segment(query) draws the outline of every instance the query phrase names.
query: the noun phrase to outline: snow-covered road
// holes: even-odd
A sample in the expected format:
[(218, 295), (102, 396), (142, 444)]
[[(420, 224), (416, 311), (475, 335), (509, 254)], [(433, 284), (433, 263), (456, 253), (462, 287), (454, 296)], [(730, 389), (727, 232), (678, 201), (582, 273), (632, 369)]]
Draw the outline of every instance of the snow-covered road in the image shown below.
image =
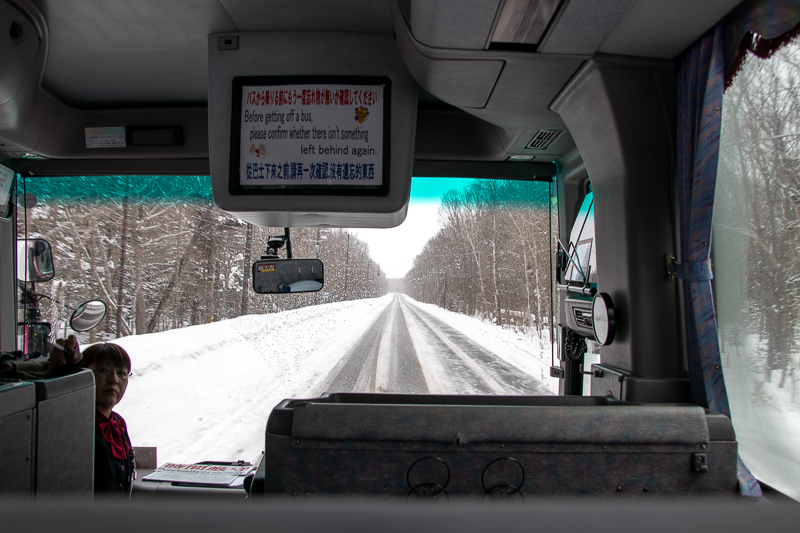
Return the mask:
[(378, 392), (456, 394), (552, 394), (541, 382), (526, 372), (508, 363), (467, 336), (420, 307), (411, 299), (403, 295), (396, 295), (373, 324), (350, 351), (344, 355), (322, 387), (323, 392)]
[(320, 305), (271, 315), (255, 315), (155, 334), (126, 337), (115, 340), (130, 353), (134, 371), (125, 397), (117, 409), (127, 420), (134, 445), (158, 447), (159, 461), (190, 462), (209, 460), (255, 459), (263, 448), (265, 424), (273, 406), (286, 397), (314, 397), (326, 392), (360, 391), (465, 394), (554, 394), (558, 383), (549, 377), (550, 347), (547, 340), (506, 329), (399, 295), (388, 295), (381, 298)]

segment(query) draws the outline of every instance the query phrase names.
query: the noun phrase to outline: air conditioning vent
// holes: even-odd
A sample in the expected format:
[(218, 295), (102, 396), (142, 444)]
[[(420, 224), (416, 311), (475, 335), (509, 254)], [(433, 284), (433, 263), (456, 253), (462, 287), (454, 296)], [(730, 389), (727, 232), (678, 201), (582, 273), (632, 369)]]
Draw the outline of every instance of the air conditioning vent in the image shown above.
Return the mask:
[(586, 310), (575, 308), (573, 309), (575, 320), (577, 325), (588, 329), (592, 329), (593, 323), (592, 314), (590, 310)]
[(556, 138), (561, 134), (563, 130), (539, 130), (525, 147), (529, 149), (546, 149), (551, 143)]

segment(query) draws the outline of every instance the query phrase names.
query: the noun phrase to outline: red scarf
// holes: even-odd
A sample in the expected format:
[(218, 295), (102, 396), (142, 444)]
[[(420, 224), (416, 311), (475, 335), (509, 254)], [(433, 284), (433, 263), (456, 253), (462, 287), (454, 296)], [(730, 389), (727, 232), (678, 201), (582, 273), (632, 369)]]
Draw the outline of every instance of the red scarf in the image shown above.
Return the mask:
[(111, 419), (107, 419), (98, 412), (97, 417), (101, 433), (104, 439), (108, 444), (111, 450), (113, 457), (119, 460), (123, 460), (127, 458), (130, 447), (124, 436), (126, 431), (124, 423), (119, 415), (112, 412)]

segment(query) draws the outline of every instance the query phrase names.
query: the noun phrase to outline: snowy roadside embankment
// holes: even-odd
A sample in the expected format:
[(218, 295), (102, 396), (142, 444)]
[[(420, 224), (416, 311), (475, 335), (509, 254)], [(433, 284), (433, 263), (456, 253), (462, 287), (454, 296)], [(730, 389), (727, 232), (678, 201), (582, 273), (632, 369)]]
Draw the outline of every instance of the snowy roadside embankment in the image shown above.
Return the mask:
[(152, 334), (126, 337), (113, 341), (127, 350), (132, 360), (133, 374), (124, 398), (117, 410), (127, 421), (134, 446), (157, 446), (159, 462), (195, 462), (207, 460), (251, 460), (257, 457), (263, 448), (265, 426), (271, 409), (284, 398), (309, 396), (324, 392), (313, 390), (314, 384), (322, 381), (338, 360), (375, 320), (380, 312), (391, 302), (391, 295), (376, 299), (352, 301), (308, 307), (278, 314), (244, 316), (239, 318)]

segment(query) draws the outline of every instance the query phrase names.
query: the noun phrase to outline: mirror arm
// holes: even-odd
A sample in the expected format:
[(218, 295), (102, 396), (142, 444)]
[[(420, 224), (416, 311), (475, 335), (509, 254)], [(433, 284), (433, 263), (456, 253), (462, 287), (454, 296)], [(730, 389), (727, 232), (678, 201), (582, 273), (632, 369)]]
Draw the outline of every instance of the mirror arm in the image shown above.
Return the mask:
[(54, 302), (75, 312), (75, 308), (45, 294), (40, 293), (36, 293), (34, 290), (33, 283), (31, 288), (26, 287), (22, 285), (18, 285), (24, 292), (26, 298), (38, 297), (39, 299), (44, 298)]
[(290, 235), (290, 229), (289, 227), (285, 227), (285, 240), (286, 244), (287, 256), (288, 259), (292, 259), (292, 249)]
[(569, 253), (567, 249), (561, 241), (562, 240), (558, 239), (558, 243), (562, 249), (563, 249), (567, 256), (567, 258), (577, 269), (581, 275), (586, 280), (586, 276), (583, 271), (579, 264), (573, 259), (571, 254)]

